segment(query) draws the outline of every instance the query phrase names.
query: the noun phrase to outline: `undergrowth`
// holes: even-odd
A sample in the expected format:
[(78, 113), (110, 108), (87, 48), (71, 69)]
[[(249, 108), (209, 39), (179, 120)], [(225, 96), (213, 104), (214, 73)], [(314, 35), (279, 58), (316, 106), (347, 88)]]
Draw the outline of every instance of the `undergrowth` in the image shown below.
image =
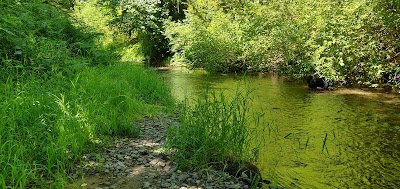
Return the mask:
[(73, 163), (79, 160), (82, 153), (89, 143), (101, 143), (105, 136), (117, 136), (124, 135), (135, 136), (140, 130), (132, 123), (145, 114), (151, 114), (163, 111), (173, 104), (167, 87), (162, 84), (161, 80), (142, 67), (125, 64), (111, 66), (85, 69), (74, 80), (53, 80), (45, 81), (38, 79), (32, 79), (20, 83), (8, 82), (0, 85), (3, 90), (0, 105), (0, 152), (0, 180), (3, 188), (9, 187), (14, 188), (28, 188), (34, 186), (42, 186), (50, 182), (50, 187), (61, 187), (65, 185), (67, 174), (73, 167)]
[[(140, 66), (129, 63), (116, 63), (119, 58), (112, 43), (113, 39), (107, 40), (101, 37), (113, 37), (113, 35), (102, 35), (103, 30), (74, 19), (62, 9), (54, 5), (55, 1), (50, 5), (43, 1), (8, 0), (0, 2), (0, 160), (0, 188), (65, 188), (68, 184), (68, 175), (74, 171), (75, 165), (79, 162), (83, 152), (90, 150), (89, 146), (101, 145), (109, 138), (123, 135), (136, 136), (140, 129), (134, 124), (135, 119), (139, 119), (146, 114), (154, 114), (166, 110), (174, 104), (168, 88), (153, 72)], [(96, 13), (104, 11), (101, 9)]]

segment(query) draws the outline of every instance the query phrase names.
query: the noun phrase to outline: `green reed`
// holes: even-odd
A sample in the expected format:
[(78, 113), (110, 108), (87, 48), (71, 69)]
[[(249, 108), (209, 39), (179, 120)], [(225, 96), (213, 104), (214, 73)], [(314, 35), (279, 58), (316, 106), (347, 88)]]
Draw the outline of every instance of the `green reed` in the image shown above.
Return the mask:
[[(170, 148), (177, 152), (173, 155), (181, 169), (200, 169), (205, 168), (214, 164), (219, 164), (232, 160), (249, 160), (252, 155), (250, 147), (252, 147), (251, 140), (255, 136), (252, 128), (256, 128), (259, 125), (251, 126), (254, 117), (249, 114), (249, 104), (251, 100), (249, 91), (243, 91), (238, 89), (235, 95), (231, 97), (226, 96), (223, 92), (218, 92), (206, 90), (204, 94), (193, 102), (189, 103), (187, 99), (180, 107), (180, 125), (169, 128), (167, 138), (167, 143)], [(260, 122), (255, 121), (256, 125)]]

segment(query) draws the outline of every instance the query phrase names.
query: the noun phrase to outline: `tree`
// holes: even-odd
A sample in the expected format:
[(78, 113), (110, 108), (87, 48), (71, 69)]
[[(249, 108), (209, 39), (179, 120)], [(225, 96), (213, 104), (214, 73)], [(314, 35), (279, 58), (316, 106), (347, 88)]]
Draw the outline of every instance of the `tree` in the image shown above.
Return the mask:
[(155, 66), (163, 64), (163, 61), (171, 55), (169, 48), (169, 42), (164, 36), (164, 21), (167, 19), (176, 20), (180, 20), (184, 18), (184, 10), (186, 5), (180, 1), (168, 0), (164, 1), (158, 0), (114, 0), (109, 4), (113, 7), (115, 20), (111, 23), (115, 26), (129, 37), (131, 42), (141, 42), (142, 51), (145, 56), (147, 65)]

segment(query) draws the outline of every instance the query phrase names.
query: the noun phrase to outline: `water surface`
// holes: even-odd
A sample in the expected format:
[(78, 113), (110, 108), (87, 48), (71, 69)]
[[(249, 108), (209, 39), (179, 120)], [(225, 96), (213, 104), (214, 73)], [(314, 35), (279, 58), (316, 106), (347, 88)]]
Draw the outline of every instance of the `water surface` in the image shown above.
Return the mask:
[[(254, 89), (251, 110), (257, 112), (265, 112), (262, 135), (264, 139), (260, 152), (260, 157), (257, 164), (260, 168), (263, 176), (287, 188), (397, 188), (400, 183), (400, 96), (396, 94), (387, 94), (379, 90), (361, 89), (335, 88), (329, 91), (309, 91), (305, 83), (289, 82), (274, 75), (258, 75), (246, 75), (246, 87)], [(184, 69), (176, 69), (160, 73), (171, 87), (175, 97), (179, 100), (183, 100), (185, 96), (195, 96), (203, 92), (207, 83), (211, 88), (222, 90), (226, 93), (234, 93), (238, 85), (242, 85), (241, 77), (233, 74), (225, 76), (215, 75), (209, 75), (200, 70), (192, 71)]]

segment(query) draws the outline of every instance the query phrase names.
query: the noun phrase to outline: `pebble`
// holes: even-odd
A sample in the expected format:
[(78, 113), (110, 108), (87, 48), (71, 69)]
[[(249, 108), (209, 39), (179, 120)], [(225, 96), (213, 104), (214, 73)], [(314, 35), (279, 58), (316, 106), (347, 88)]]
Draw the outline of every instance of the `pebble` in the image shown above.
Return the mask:
[(106, 186), (110, 186), (112, 184), (109, 182), (105, 182), (100, 185)]
[(150, 183), (148, 182), (144, 182), (143, 185), (144, 188), (149, 188), (150, 187)]
[(176, 178), (181, 182), (187, 179), (188, 177), (189, 179), (189, 175), (187, 174), (182, 174), (184, 175), (180, 175)]
[(229, 184), (224, 186), (227, 188), (232, 189), (238, 189), (243, 187), (239, 184)]
[[(232, 189), (247, 188), (251, 188), (239, 178), (234, 177), (220, 171), (203, 171), (187, 172), (178, 170), (174, 163), (168, 160), (167, 155), (155, 151), (164, 145), (166, 134), (166, 127), (172, 124), (180, 125), (176, 118), (160, 116), (156, 116), (156, 120), (148, 118), (139, 123), (141, 128), (142, 134), (139, 138), (126, 138), (118, 139), (105, 150), (96, 154), (85, 154), (80, 165), (77, 165), (78, 172), (71, 175), (80, 178), (79, 172), (83, 170), (84, 174), (108, 175), (96, 189), (128, 188), (124, 186), (134, 177), (135, 167), (143, 167), (146, 171), (143, 173), (139, 173), (141, 176), (141, 187), (147, 189), (159, 188), (182, 189), (194, 189), (201, 188), (205, 189), (222, 188)], [(93, 158), (102, 160), (94, 160)]]

